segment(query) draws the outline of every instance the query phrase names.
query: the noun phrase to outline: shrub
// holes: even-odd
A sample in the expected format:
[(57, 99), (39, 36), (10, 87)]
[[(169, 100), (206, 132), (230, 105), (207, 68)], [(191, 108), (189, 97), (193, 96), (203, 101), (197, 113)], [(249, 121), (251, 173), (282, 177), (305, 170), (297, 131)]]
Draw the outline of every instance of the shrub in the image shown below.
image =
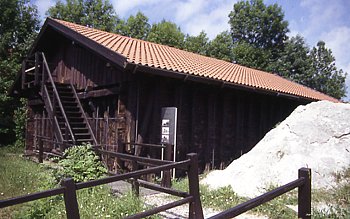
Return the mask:
[(80, 146), (76, 146), (66, 149), (64, 153), (64, 158), (57, 163), (62, 167), (57, 171), (56, 178), (59, 180), (63, 178), (69, 178), (67, 177), (73, 178), (74, 182), (79, 182), (92, 180), (103, 177), (107, 173), (107, 169), (101, 164), (100, 159), (92, 149), (91, 145), (87, 144), (84, 144)]
[(21, 106), (17, 108), (14, 112), (14, 116), (13, 117), (15, 125), (14, 132), (15, 132), (16, 140), (15, 145), (18, 147), (23, 148), (25, 139), (25, 129), (27, 118), (27, 107), (26, 100), (22, 98), (21, 101)]

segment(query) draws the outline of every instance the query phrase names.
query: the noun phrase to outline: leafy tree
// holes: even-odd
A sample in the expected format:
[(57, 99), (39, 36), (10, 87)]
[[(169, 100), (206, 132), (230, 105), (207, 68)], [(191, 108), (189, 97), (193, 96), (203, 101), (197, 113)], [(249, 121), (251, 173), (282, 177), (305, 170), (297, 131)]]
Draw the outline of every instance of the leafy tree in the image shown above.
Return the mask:
[[(39, 22), (37, 10), (35, 6), (31, 5), (29, 0), (14, 0), (10, 1), (6, 0), (0, 0), (0, 81), (0, 134), (12, 134), (15, 127), (13, 115), (16, 108), (18, 113), (24, 110), (18, 108), (22, 107), (22, 106), (18, 99), (8, 96), (8, 91), (11, 86), (12, 85), (17, 74), (20, 69), (20, 64), (33, 41), (36, 35), (36, 32), (39, 28)], [(22, 124), (17, 124), (16, 127), (23, 127)], [(23, 120), (17, 120), (23, 122)]]
[(141, 12), (137, 12), (136, 16), (131, 15), (127, 20), (128, 21), (120, 20), (120, 21), (117, 27), (117, 32), (121, 34), (122, 35), (144, 40), (147, 38), (148, 34), (150, 31), (151, 26), (148, 22), (148, 18)]
[[(237, 62), (243, 64), (242, 61), (248, 66), (270, 71), (274, 71), (269, 64), (277, 60), (279, 53), (283, 50), (284, 42), (287, 38), (288, 26), (288, 22), (284, 20), (284, 14), (281, 7), (276, 4), (266, 6), (262, 0), (252, 0), (248, 1), (241, 1), (235, 4), (233, 10), (229, 15), (229, 23), (231, 27), (231, 33), (234, 45), (234, 57)], [(242, 60), (242, 57), (248, 57), (253, 54), (255, 62), (251, 63), (246, 60)], [(242, 49), (247, 48), (248, 50)]]
[(234, 42), (246, 42), (253, 45), (257, 48), (261, 48), (268, 49), (274, 48), (283, 47), (284, 42), (287, 38), (286, 34), (289, 30), (288, 29), (288, 22), (284, 20), (284, 14), (281, 7), (276, 4), (266, 6), (262, 0), (251, 0), (249, 1), (240, 1), (234, 5), (234, 9), (229, 15), (229, 24), (231, 25), (231, 29), (232, 37)]
[(270, 68), (269, 68), (271, 56), (271, 52), (262, 48), (257, 48), (250, 44), (246, 42), (236, 42), (233, 47), (233, 56), (234, 62), (240, 64), (244, 66), (250, 67), (267, 71), (269, 71)]
[(49, 8), (47, 15), (54, 18), (60, 19), (79, 24), (99, 29), (112, 32), (114, 31), (118, 21), (118, 18), (111, 4), (108, 0), (66, 0), (66, 3), (61, 2), (63, 1), (58, 0), (55, 5)]
[(233, 59), (233, 45), (232, 38), (229, 32), (228, 31), (224, 31), (216, 36), (209, 44), (208, 46), (207, 53), (208, 56), (227, 61), (231, 62)]
[(203, 55), (206, 55), (208, 47), (208, 40), (209, 40), (206, 33), (203, 31), (202, 30), (198, 36), (191, 36), (187, 35), (184, 44), (184, 49), (188, 51)]
[(313, 72), (312, 78), (309, 83), (309, 86), (319, 91), (327, 94), (338, 99), (339, 99), (345, 96), (345, 83), (346, 73), (344, 73), (342, 69), (338, 70), (335, 64), (335, 59), (333, 55), (332, 56), (332, 51), (325, 46), (325, 42), (319, 41), (316, 46), (311, 50), (310, 57), (312, 62)]
[(184, 40), (185, 36), (181, 31), (180, 27), (179, 27), (174, 23), (173, 23), (169, 21), (163, 20), (159, 23), (153, 24), (147, 38), (148, 41), (157, 43), (174, 47), (179, 48), (183, 48)]
[(276, 63), (271, 63), (276, 65), (275, 69), (277, 69), (277, 73), (282, 76), (290, 79), (298, 83), (308, 86), (310, 86), (310, 80), (312, 77), (312, 62), (310, 58), (309, 53), (310, 52), (308, 47), (305, 43), (304, 38), (299, 35), (286, 41), (284, 50), (281, 54), (281, 56)]

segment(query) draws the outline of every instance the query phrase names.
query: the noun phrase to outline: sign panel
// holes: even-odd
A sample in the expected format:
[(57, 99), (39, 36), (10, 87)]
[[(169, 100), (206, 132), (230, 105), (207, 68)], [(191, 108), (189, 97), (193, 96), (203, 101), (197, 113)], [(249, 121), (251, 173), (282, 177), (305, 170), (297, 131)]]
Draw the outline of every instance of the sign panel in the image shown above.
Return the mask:
[(161, 121), (161, 143), (165, 143), (169, 144), (176, 145), (176, 134), (177, 114), (177, 108), (175, 107), (164, 107), (162, 108)]
[[(177, 115), (177, 108), (175, 107), (164, 107), (162, 108), (161, 121), (161, 143), (165, 144), (169, 144), (173, 145), (173, 161), (176, 161), (176, 135)], [(173, 178), (175, 178), (175, 168), (174, 170), (173, 168), (172, 173)], [(164, 149), (162, 149), (162, 160), (164, 157)], [(160, 176), (163, 177), (163, 171)]]

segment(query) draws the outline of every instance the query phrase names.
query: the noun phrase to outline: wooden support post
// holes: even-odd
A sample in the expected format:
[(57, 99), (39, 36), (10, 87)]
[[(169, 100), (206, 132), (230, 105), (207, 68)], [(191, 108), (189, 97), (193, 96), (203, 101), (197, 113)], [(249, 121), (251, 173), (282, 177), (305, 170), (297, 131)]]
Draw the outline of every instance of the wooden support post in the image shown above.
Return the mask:
[(38, 85), (39, 83), (39, 53), (35, 53), (35, 70), (34, 68), (35, 73), (34, 78), (35, 76), (35, 85)]
[[(132, 190), (136, 196), (139, 196), (140, 191), (139, 186), (138, 177), (136, 177), (132, 179)], [(138, 165), (137, 162), (133, 160), (132, 163), (132, 171), (136, 171), (138, 170), (138, 166), (137, 168)]]
[(80, 219), (79, 210), (76, 193), (76, 187), (74, 182), (72, 178), (66, 178), (68, 179), (63, 179), (63, 181), (61, 183), (62, 186), (65, 187), (64, 198), (66, 211), (67, 219)]
[[(163, 176), (161, 184), (163, 186), (169, 188), (171, 187), (171, 174), (170, 170), (166, 170), (164, 171), (163, 172)], [(167, 160), (171, 161), (172, 159), (172, 151), (173, 145), (169, 144), (165, 144), (164, 155), (164, 160)]]
[(26, 74), (25, 72), (26, 68), (25, 70), (26, 66), (26, 62), (24, 60), (22, 63), (22, 68), (21, 72), (22, 70), (21, 74), (22, 73), (21, 77), (22, 75), (22, 80), (21, 85), (23, 91), (25, 88), (26, 78)]
[(190, 194), (193, 198), (192, 202), (190, 202), (189, 207), (189, 218), (192, 219), (203, 219), (203, 212), (200, 198), (199, 187), (198, 166), (198, 159), (197, 154), (193, 153), (191, 153), (186, 156), (191, 160), (188, 172), (189, 186), (189, 192)]
[(39, 158), (38, 156), (39, 163), (43, 163), (43, 139), (41, 138), (38, 139), (39, 153)]
[(298, 174), (299, 178), (304, 178), (305, 180), (303, 185), (298, 188), (298, 218), (307, 219), (311, 219), (311, 169), (305, 168), (300, 168)]

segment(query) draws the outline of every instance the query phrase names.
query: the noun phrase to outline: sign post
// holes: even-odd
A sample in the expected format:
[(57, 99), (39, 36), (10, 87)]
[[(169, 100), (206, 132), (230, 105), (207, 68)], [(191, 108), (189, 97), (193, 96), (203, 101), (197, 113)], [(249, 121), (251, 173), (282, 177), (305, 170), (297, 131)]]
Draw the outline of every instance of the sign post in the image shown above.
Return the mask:
[[(164, 107), (162, 108), (161, 121), (161, 143), (164, 144), (169, 144), (173, 145), (173, 160), (175, 163), (176, 159), (176, 140), (177, 112), (177, 108), (175, 107)], [(175, 169), (173, 169), (172, 174), (173, 178), (175, 178)], [(164, 149), (162, 149), (162, 160), (164, 157)]]

